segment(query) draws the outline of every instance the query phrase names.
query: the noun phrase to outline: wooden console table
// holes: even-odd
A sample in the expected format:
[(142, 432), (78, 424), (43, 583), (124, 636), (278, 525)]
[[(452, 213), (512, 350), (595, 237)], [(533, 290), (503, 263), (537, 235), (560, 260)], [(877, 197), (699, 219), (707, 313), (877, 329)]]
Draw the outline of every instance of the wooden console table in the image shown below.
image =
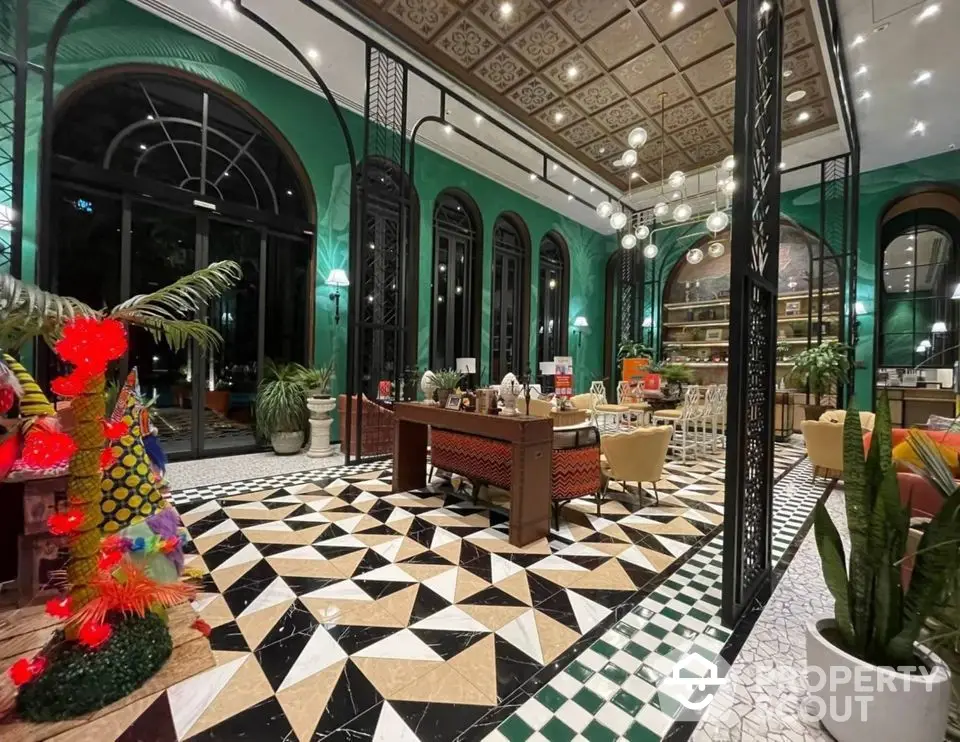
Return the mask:
[(521, 547), (548, 535), (551, 515), (551, 480), (553, 424), (550, 418), (523, 416), (508, 417), (457, 411), (415, 403), (400, 403), (394, 407), (395, 425), (393, 459), (393, 492), (403, 492), (424, 488), (426, 484), (426, 466), (428, 427), (489, 439), (508, 444), (512, 452), (510, 467), (510, 519), (509, 540), (512, 545)]

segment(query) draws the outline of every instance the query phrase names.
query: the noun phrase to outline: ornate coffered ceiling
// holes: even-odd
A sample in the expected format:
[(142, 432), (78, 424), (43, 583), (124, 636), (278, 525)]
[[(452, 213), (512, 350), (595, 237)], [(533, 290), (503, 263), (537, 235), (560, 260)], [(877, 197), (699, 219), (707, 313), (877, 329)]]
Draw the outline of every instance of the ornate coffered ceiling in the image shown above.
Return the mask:
[[(733, 149), (736, 1), (726, 0), (684, 0), (682, 12), (672, 13), (673, 0), (471, 0), (350, 0), (350, 4), (471, 88), (478, 91), (623, 190), (659, 180), (662, 148), (664, 173), (715, 164)], [(785, 0), (784, 96), (803, 89), (802, 100), (783, 103), (784, 140), (837, 124), (837, 118), (808, 0)], [(627, 132), (640, 124), (650, 134), (636, 167), (627, 170), (612, 164), (626, 147)], [(629, 181), (632, 170), (644, 178)], [(664, 107), (661, 133), (661, 98)]]

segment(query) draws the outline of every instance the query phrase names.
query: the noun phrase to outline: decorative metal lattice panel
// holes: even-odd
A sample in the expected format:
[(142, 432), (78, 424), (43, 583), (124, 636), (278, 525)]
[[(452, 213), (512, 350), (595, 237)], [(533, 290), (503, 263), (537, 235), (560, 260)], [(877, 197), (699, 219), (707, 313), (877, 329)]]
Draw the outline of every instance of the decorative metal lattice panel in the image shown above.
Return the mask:
[(620, 290), (619, 323), (619, 339), (622, 342), (634, 340), (634, 327), (636, 296), (636, 262), (634, 251), (621, 248), (619, 253), (620, 257)]
[(741, 0), (738, 9), (737, 76), (734, 151), (737, 164), (736, 177), (741, 185), (733, 201), (730, 356), (725, 497), (723, 607), (723, 619), (731, 626), (770, 575), (773, 472), (773, 406), (775, 389), (777, 277), (779, 241), (779, 212), (780, 110), (783, 26), (782, 3)]
[(22, 236), (21, 223), (23, 188), (28, 43), (27, 34), (28, 0), (12, 0), (0, 5), (0, 273), (12, 273), (19, 276), (21, 272), (21, 246)]

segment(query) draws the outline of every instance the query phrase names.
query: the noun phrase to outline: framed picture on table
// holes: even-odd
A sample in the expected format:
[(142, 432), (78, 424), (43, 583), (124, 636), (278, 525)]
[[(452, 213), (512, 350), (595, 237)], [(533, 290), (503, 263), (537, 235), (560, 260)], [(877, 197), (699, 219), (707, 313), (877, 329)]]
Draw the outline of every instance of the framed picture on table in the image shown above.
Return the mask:
[(446, 409), (453, 410), (460, 410), (462, 405), (462, 397), (455, 394), (451, 394), (447, 399), (446, 405)]

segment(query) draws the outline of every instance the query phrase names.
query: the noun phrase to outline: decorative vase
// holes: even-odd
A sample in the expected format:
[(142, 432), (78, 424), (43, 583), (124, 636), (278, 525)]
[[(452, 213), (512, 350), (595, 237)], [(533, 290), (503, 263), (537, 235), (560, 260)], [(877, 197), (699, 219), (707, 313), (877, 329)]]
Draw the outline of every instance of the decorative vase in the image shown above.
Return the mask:
[(808, 680), (811, 684), (808, 714), (815, 715), (826, 730), (838, 742), (877, 742), (881, 740), (909, 740), (913, 742), (943, 742), (951, 698), (951, 676), (948, 668), (937, 655), (918, 645), (914, 646), (915, 660), (928, 672), (907, 674), (891, 668), (878, 667), (850, 655), (830, 641), (831, 632), (836, 633), (836, 622), (831, 618), (809, 621), (806, 628), (806, 645)]
[(433, 400), (434, 394), (437, 390), (436, 379), (432, 371), (428, 370), (423, 375), (420, 383), (420, 387), (425, 396), (424, 404), (433, 404)]
[(501, 382), (499, 390), (499, 394), (500, 398), (503, 402), (503, 408), (499, 414), (506, 416), (515, 416), (519, 415), (516, 405), (519, 392), (521, 388), (516, 377), (513, 373), (507, 373)]
[(291, 455), (299, 453), (303, 445), (304, 439), (304, 431), (296, 431), (294, 432), (276, 432), (271, 435), (271, 444), (276, 454), (281, 455)]
[(310, 446), (307, 452), (307, 456), (313, 458), (329, 457), (335, 452), (330, 444), (330, 431), (332, 420), (329, 413), (337, 406), (334, 398), (327, 396), (322, 397), (308, 397), (307, 406), (311, 414), (310, 421), (311, 434), (310, 441)]
[(453, 391), (452, 389), (438, 389), (437, 392), (438, 403), (441, 408), (445, 408), (449, 397)]

